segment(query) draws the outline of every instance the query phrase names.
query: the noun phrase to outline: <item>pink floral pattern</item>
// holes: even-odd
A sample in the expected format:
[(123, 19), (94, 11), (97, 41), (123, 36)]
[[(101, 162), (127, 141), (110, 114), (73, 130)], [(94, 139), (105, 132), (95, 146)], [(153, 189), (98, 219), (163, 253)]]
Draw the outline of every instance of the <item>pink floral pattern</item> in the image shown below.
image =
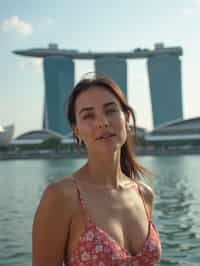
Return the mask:
[(159, 233), (149, 217), (143, 197), (138, 184), (138, 190), (143, 200), (146, 214), (149, 221), (148, 235), (145, 241), (141, 250), (136, 255), (132, 255), (129, 251), (122, 247), (107, 233), (97, 226), (91, 219), (87, 212), (87, 209), (82, 198), (77, 180), (74, 178), (75, 185), (76, 185), (81, 207), (82, 207), (86, 214), (87, 218), (87, 222), (84, 230), (81, 235), (77, 245), (71, 256), (67, 261), (66, 265), (71, 266), (152, 266), (159, 262), (161, 255), (161, 245)]
[(120, 266), (152, 266), (159, 262), (161, 254), (161, 246), (159, 234), (154, 224), (150, 220), (149, 225), (149, 229), (148, 236), (140, 252), (133, 256), (126, 249), (122, 247), (113, 239), (105, 232), (90, 221), (87, 222), (85, 230), (82, 233), (79, 241), (77, 246), (72, 255), (67, 265), (70, 266)]

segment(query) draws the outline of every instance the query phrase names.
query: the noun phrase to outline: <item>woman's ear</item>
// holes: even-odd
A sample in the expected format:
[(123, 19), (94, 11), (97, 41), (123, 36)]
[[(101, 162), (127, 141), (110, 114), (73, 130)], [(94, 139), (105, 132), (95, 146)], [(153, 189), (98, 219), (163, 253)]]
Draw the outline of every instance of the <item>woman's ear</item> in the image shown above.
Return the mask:
[(125, 118), (126, 126), (127, 130), (129, 130), (130, 116), (130, 112), (128, 110), (125, 114)]
[(82, 145), (84, 143), (80, 136), (80, 134), (79, 130), (77, 126), (73, 126), (72, 128), (73, 130), (73, 134), (74, 134), (79, 145)]
[(78, 139), (79, 135), (79, 132), (78, 127), (74, 125), (73, 127), (72, 125), (72, 129), (74, 134)]

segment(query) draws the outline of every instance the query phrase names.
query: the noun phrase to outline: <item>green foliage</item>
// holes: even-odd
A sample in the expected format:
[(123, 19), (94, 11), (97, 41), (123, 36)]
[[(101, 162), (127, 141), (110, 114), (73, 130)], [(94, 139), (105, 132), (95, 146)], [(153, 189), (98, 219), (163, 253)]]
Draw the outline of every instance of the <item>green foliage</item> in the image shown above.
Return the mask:
[(0, 146), (0, 151), (5, 152), (7, 152), (9, 150), (9, 146)]
[(40, 148), (45, 149), (50, 149), (59, 150), (57, 149), (61, 148), (62, 142), (61, 144), (61, 139), (59, 138), (53, 137), (51, 137), (49, 138), (44, 141), (43, 142), (40, 146)]

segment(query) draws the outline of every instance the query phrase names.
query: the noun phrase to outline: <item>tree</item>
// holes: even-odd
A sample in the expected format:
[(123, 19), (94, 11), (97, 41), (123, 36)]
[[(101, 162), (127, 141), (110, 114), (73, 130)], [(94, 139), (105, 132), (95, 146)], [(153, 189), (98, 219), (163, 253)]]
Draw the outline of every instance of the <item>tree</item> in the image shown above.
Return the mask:
[(43, 141), (42, 145), (41, 143), (41, 148), (46, 149), (51, 149), (58, 150), (61, 146), (61, 139), (56, 137), (51, 137)]

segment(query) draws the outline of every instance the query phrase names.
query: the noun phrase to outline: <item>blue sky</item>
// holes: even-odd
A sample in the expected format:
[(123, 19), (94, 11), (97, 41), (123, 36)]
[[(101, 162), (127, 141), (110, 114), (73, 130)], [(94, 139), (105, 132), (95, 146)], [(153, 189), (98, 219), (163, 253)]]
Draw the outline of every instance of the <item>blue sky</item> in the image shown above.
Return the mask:
[[(155, 43), (162, 42), (167, 46), (182, 46), (184, 53), (182, 57), (182, 78), (183, 100), (184, 118), (200, 116), (200, 36), (199, 26), (200, 22), (200, 0), (180, 0), (168, 1), (154, 0), (150, 1), (138, 0), (103, 0), (99, 1), (85, 0), (72, 0), (43, 1), (29, 0), (9, 0), (0, 2), (0, 125), (5, 125), (11, 123), (15, 123), (15, 136), (29, 130), (40, 129), (42, 125), (42, 116), (44, 92), (43, 74), (41, 60), (17, 56), (11, 53), (12, 50), (42, 47), (47, 47), (49, 43), (58, 43), (59, 47), (67, 49), (76, 49), (80, 51), (128, 51), (138, 47), (153, 49)], [(146, 60), (128, 60), (128, 71), (129, 101), (135, 110), (138, 125), (148, 129), (152, 129), (152, 121)], [(76, 81), (86, 72), (94, 70), (92, 61), (76, 61)]]

